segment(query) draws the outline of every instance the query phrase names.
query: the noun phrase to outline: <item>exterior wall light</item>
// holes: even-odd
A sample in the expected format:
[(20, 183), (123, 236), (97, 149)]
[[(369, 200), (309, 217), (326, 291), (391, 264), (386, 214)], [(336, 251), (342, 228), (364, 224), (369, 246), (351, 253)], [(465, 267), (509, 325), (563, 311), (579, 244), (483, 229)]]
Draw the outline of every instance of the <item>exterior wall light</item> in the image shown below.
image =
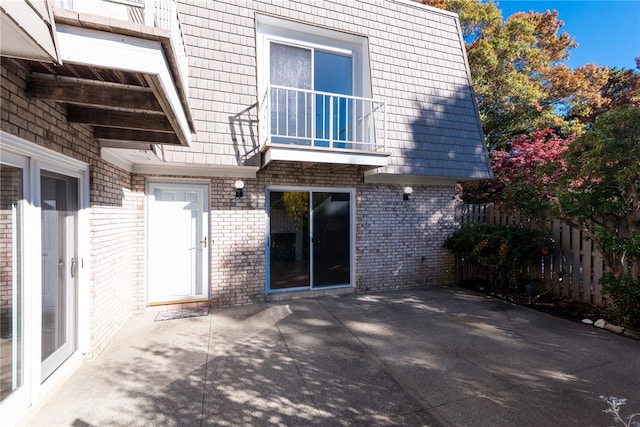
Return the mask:
[(235, 196), (236, 198), (240, 198), (243, 197), (244, 182), (241, 180), (236, 180), (234, 184), (235, 190)]
[(410, 196), (411, 195), (413, 191), (412, 187), (408, 186), (404, 188), (403, 200), (409, 200)]

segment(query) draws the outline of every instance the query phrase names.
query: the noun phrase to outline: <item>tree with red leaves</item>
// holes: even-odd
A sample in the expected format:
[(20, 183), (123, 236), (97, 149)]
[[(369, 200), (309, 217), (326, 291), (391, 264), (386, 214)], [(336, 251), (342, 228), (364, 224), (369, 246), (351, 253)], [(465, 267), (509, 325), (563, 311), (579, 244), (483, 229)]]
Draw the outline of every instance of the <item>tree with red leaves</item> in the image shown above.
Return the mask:
[(553, 198), (557, 189), (557, 183), (567, 169), (563, 154), (575, 138), (571, 136), (567, 138), (559, 137), (551, 128), (540, 131), (533, 132), (529, 135), (521, 135), (509, 143), (509, 147), (501, 150), (492, 150), (490, 154), (495, 179), (478, 184), (474, 183), (465, 185), (465, 201), (477, 203), (491, 202), (500, 203), (505, 211), (516, 211), (525, 216), (533, 219), (542, 220), (546, 218), (552, 206)]

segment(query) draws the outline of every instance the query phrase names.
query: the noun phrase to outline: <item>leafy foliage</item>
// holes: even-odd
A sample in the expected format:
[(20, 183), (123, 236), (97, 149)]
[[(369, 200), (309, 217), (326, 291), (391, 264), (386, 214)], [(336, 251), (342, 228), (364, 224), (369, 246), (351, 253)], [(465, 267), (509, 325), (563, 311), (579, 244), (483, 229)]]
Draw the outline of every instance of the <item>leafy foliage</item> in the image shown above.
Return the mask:
[(617, 321), (626, 326), (640, 326), (640, 285), (629, 273), (625, 273), (621, 278), (616, 278), (612, 272), (606, 272), (600, 280), (604, 292), (613, 300), (613, 314)]
[(633, 296), (640, 293), (640, 285), (637, 279), (630, 276), (630, 265), (640, 262), (640, 108), (626, 107), (599, 115), (591, 129), (571, 144), (564, 155), (567, 168), (563, 182), (565, 191), (562, 185), (558, 187), (556, 201), (560, 216), (574, 224), (581, 226), (594, 241), (603, 256), (606, 269), (609, 274), (602, 278), (603, 289), (613, 300), (619, 315), (628, 322), (637, 315), (631, 308), (640, 302)]
[(562, 137), (582, 134), (593, 122), (599, 114), (625, 105), (640, 107), (640, 74), (632, 70), (619, 70), (590, 64), (571, 70), (565, 63), (572, 49), (578, 46), (572, 36), (561, 31), (564, 24), (556, 11), (517, 13), (504, 19), (496, 3), (477, 0), (419, 0), (423, 3), (458, 13), (465, 41), (471, 73), (484, 131), (489, 148), (505, 149), (510, 141), (518, 136), (549, 128)]
[(528, 282), (528, 266), (540, 261), (541, 257), (547, 255), (553, 246), (545, 233), (524, 227), (473, 223), (464, 225), (456, 232), (445, 240), (443, 247), (458, 256), (476, 266), (484, 268), (488, 273), (488, 279), (491, 285), (496, 288), (516, 288)]
[(481, 183), (474, 189), (467, 184), (465, 201), (478, 203), (489, 202), (501, 203), (504, 211), (517, 211), (526, 216), (532, 218), (544, 219), (551, 206), (551, 198), (558, 180), (562, 175), (566, 168), (562, 155), (575, 137), (562, 138), (549, 129), (520, 136), (509, 143), (509, 147), (501, 150), (494, 150), (490, 154), (494, 176), (494, 180)]
[[(571, 36), (561, 31), (563, 24), (556, 11), (517, 13), (503, 20), (496, 3), (477, 0), (420, 0), (426, 4), (459, 13), (479, 109), (496, 180), (464, 184), (462, 199), (468, 202), (497, 202), (508, 211), (516, 211), (532, 220), (542, 220), (550, 213), (583, 230), (593, 241), (603, 255), (606, 269), (612, 275), (603, 279), (618, 307), (628, 307), (616, 295), (627, 295), (630, 299), (633, 293), (617, 291), (633, 285), (640, 288), (637, 277), (629, 282), (630, 265), (640, 263), (640, 72), (633, 70), (622, 70), (588, 64), (573, 70), (564, 65), (571, 51), (577, 45)], [(635, 61), (640, 70), (640, 56)]]

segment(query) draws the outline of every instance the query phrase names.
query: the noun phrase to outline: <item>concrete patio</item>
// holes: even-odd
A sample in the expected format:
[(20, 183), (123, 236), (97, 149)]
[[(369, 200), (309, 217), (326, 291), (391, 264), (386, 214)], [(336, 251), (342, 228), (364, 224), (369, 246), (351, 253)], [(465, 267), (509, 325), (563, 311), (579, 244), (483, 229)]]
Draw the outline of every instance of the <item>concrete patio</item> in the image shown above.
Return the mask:
[(599, 395), (629, 398), (629, 404), (622, 407), (622, 415), (640, 411), (640, 343), (602, 330), (557, 318), (465, 290), (453, 288), (432, 288), (374, 294), (338, 296), (214, 310), (206, 317), (154, 322), (154, 312), (132, 318), (97, 360), (85, 362), (42, 409), (25, 421), (26, 425), (61, 426), (175, 426), (301, 425), (352, 426), (610, 426), (614, 423)]

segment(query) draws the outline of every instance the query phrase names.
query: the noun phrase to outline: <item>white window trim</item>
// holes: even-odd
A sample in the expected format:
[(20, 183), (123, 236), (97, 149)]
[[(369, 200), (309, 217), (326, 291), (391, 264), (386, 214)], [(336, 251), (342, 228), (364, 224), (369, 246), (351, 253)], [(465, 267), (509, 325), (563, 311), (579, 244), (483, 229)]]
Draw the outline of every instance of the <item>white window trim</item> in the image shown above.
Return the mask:
[(370, 64), (369, 60), (368, 41), (366, 37), (281, 19), (269, 16), (257, 15), (257, 54), (258, 76), (258, 93), (263, 94), (269, 82), (269, 66), (270, 62), (269, 47), (271, 42), (341, 54), (350, 55), (353, 59), (352, 67), (353, 95), (368, 98), (372, 98)]

